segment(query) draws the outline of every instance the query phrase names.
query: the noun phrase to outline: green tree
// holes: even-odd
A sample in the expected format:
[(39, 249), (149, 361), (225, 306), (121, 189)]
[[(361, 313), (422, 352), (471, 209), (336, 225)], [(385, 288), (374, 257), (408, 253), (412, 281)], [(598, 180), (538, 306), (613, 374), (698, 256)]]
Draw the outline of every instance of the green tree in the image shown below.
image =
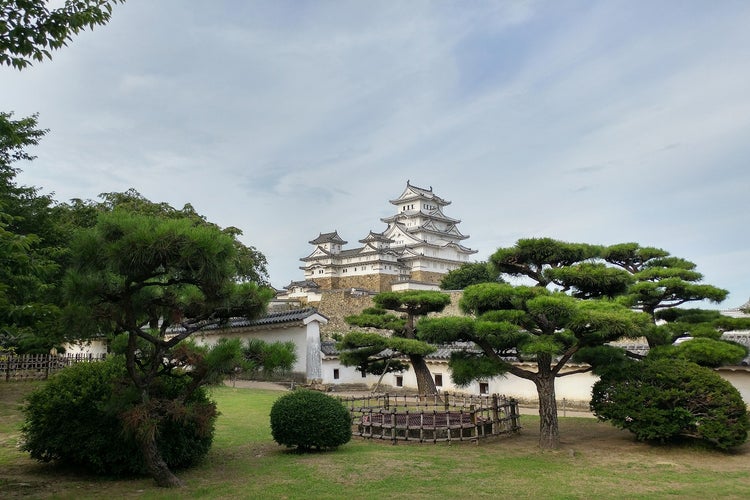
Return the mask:
[(440, 288), (446, 290), (461, 290), (471, 285), (480, 283), (491, 282), (503, 282), (497, 273), (493, 272), (487, 262), (476, 262), (474, 263), (464, 263), (459, 268), (449, 271), (442, 279), (440, 283)]
[(96, 224), (98, 214), (104, 212), (123, 211), (131, 213), (168, 219), (187, 219), (195, 226), (202, 226), (220, 231), (231, 238), (234, 246), (234, 263), (237, 274), (237, 279), (265, 285), (269, 285), (266, 257), (254, 247), (243, 244), (238, 238), (243, 234), (241, 230), (232, 226), (222, 228), (206, 219), (206, 217), (198, 213), (191, 204), (187, 203), (180, 209), (175, 208), (165, 202), (154, 202), (147, 199), (136, 190), (132, 188), (124, 192), (115, 192), (103, 193), (99, 195), (99, 201), (89, 200), (84, 201), (77, 199), (68, 204), (59, 204), (56, 208), (65, 213), (65, 219), (71, 231), (81, 228), (91, 227)]
[[(623, 243), (603, 248), (601, 254), (603, 260), (626, 271), (632, 275), (634, 282), (623, 295), (623, 302), (650, 315), (653, 321), (656, 322), (656, 311), (676, 307), (686, 303), (705, 300), (717, 303), (721, 302), (728, 296), (728, 291), (711, 285), (701, 283), (703, 275), (695, 270), (696, 265), (692, 262), (671, 255), (662, 249), (651, 247), (642, 247), (636, 243)], [(649, 339), (650, 345), (653, 339)]]
[[(80, 467), (92, 473), (110, 476), (129, 476), (148, 473), (133, 429), (123, 429), (123, 416), (133, 404), (137, 404), (138, 394), (124, 383), (127, 377), (123, 356), (112, 355), (102, 362), (73, 364), (55, 375), (28, 396), (24, 409), (23, 442), (22, 448), (35, 459), (44, 462), (55, 461), (58, 465)], [(170, 467), (188, 467), (200, 461), (209, 451), (213, 438), (214, 423), (218, 413), (216, 405), (208, 396), (208, 391), (201, 387), (188, 400), (179, 415), (156, 424), (156, 440), (163, 457)], [(182, 377), (165, 377), (157, 390), (161, 398), (177, 397), (190, 381)]]
[(61, 230), (51, 196), (40, 194), (36, 188), (19, 185), (15, 180), (20, 170), (15, 166), (19, 162), (34, 160), (27, 148), (37, 145), (47, 131), (38, 128), (36, 114), (16, 121), (11, 113), (0, 113), (0, 347), (13, 349), (19, 352), (46, 352), (60, 340), (61, 332), (59, 325), (59, 285), (67, 254), (68, 234)]
[(104, 25), (110, 20), (113, 5), (124, 2), (124, 0), (66, 0), (63, 6), (53, 9), (49, 8), (50, 1), (45, 0), (3, 0), (0, 4), (0, 65), (9, 65), (20, 70), (32, 64), (32, 61), (41, 61), (45, 58), (51, 58), (51, 51), (65, 46), (72, 36), (87, 28), (93, 29), (97, 25)]
[[(547, 238), (519, 240), (514, 247), (500, 249), (489, 259), (499, 272), (531, 280), (533, 286), (492, 283), (479, 284), (467, 287), (459, 306), (469, 317), (427, 318), (419, 321), (419, 338), (432, 343), (467, 342), (476, 347), (465, 347), (453, 354), (450, 362), (454, 382), (463, 386), (476, 379), (508, 373), (533, 382), (537, 389), (540, 419), (540, 448), (555, 448), (560, 444), (555, 389), (556, 378), (587, 371), (592, 367), (563, 371), (563, 367), (582, 349), (605, 344), (623, 337), (640, 337), (649, 324), (648, 317), (607, 298), (613, 279), (625, 276), (624, 272), (613, 273), (593, 272), (586, 284), (565, 282), (566, 275), (581, 276), (574, 271), (589, 266), (598, 253), (598, 246), (566, 243)], [(529, 362), (534, 364), (534, 368), (527, 368)], [(601, 280), (599, 289), (596, 280)]]
[(654, 357), (650, 355), (643, 361), (631, 361), (615, 370), (606, 370), (593, 388), (591, 407), (598, 418), (634, 433), (637, 439), (659, 442), (671, 441), (679, 437), (693, 438), (705, 441), (720, 449), (727, 449), (746, 443), (750, 423), (747, 413), (747, 408), (736, 388), (712, 370), (682, 359)]
[[(213, 325), (220, 325), (233, 316), (253, 317), (263, 312), (272, 294), (270, 288), (244, 279), (248, 275), (247, 262), (238, 258), (237, 243), (233, 235), (189, 217), (170, 218), (159, 215), (145, 215), (115, 207), (112, 211), (99, 213), (95, 226), (79, 232), (72, 245), (72, 264), (66, 276), (65, 288), (69, 303), (67, 318), (81, 336), (102, 334), (123, 335), (127, 338), (125, 353), (127, 373), (139, 394), (139, 404), (128, 411), (129, 419), (137, 429), (142, 453), (149, 470), (159, 485), (172, 486), (181, 484), (161, 458), (154, 437), (154, 423), (167, 419), (217, 370), (229, 370), (236, 366), (239, 349), (230, 345), (209, 357), (181, 342), (196, 332)], [(151, 391), (160, 378), (174, 375), (189, 377), (191, 381), (178, 399), (163, 400)]]
[(656, 311), (656, 319), (661, 323), (657, 330), (661, 333), (656, 338), (663, 341), (660, 345), (655, 345), (651, 348), (650, 355), (657, 355), (663, 358), (671, 357), (689, 360), (702, 366), (713, 367), (738, 363), (746, 356), (748, 351), (745, 346), (723, 339), (722, 334), (728, 331), (750, 329), (750, 318), (734, 318), (725, 316), (715, 310), (669, 308)]
[[(353, 326), (374, 328), (390, 331), (390, 336), (379, 333), (357, 331), (349, 333), (339, 342), (342, 363), (349, 366), (357, 366), (364, 372), (380, 374), (390, 371), (401, 371), (407, 367), (394, 358), (406, 356), (415, 373), (419, 394), (437, 394), (437, 389), (424, 357), (436, 349), (430, 345), (417, 339), (415, 324), (417, 318), (433, 312), (441, 312), (450, 302), (450, 297), (446, 294), (434, 291), (406, 291), (404, 292), (386, 292), (375, 295), (373, 300), (377, 307), (368, 309), (358, 315), (347, 317), (346, 322)], [(393, 311), (402, 314), (397, 316), (386, 311)]]
[(277, 372), (286, 372), (291, 371), (297, 359), (296, 348), (293, 341), (284, 342), (278, 341), (269, 343), (258, 339), (248, 339), (242, 349), (242, 353), (245, 361), (245, 370), (252, 373), (256, 373), (261, 372), (265, 375), (271, 375)]

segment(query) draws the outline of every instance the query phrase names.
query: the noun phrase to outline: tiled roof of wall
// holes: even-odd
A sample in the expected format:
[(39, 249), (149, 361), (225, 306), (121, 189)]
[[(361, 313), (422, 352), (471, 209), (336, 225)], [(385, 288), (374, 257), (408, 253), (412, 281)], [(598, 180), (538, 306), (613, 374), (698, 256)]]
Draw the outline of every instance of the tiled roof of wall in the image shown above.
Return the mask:
[[(256, 326), (272, 325), (297, 322), (301, 321), (314, 314), (320, 314), (315, 307), (307, 307), (309, 308), (293, 309), (270, 313), (255, 319), (239, 318), (230, 318), (227, 323), (221, 324), (212, 324), (205, 327), (200, 331), (214, 330), (228, 328), (257, 327)], [(182, 327), (175, 327), (173, 331), (180, 331)], [(324, 318), (328, 318), (321, 314)]]

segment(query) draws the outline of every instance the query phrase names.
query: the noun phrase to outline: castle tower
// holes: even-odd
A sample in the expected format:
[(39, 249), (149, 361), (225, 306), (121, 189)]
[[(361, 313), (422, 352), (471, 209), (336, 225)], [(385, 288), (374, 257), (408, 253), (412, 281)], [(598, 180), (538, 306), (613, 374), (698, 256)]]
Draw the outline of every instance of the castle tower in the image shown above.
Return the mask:
[(444, 275), (469, 260), (469, 256), (477, 252), (460, 244), (469, 236), (461, 234), (457, 227), (460, 221), (444, 215), (443, 210), (450, 202), (434, 194), (431, 187), (426, 189), (411, 185), (409, 180), (401, 196), (389, 202), (397, 207), (396, 215), (380, 219), (388, 225), (382, 233), (370, 231), (367, 236), (358, 242), (364, 246), (352, 249), (342, 249), (346, 242), (336, 232), (323, 233), (309, 242), (315, 247), (311, 254), (301, 259), (306, 280), (313, 280), (320, 289), (362, 288), (379, 292), (390, 290), (394, 283), (409, 281), (438, 284)]
[(382, 234), (395, 242), (390, 247), (400, 253), (399, 260), (410, 268), (410, 280), (431, 283), (439, 283), (444, 274), (466, 262), (476, 251), (462, 245), (461, 241), (469, 238), (459, 231), (457, 225), (462, 221), (446, 216), (442, 209), (452, 203), (433, 193), (432, 188), (426, 189), (411, 185), (408, 180), (406, 187), (400, 196), (389, 202), (397, 207), (397, 213), (392, 216), (380, 219), (389, 226)]

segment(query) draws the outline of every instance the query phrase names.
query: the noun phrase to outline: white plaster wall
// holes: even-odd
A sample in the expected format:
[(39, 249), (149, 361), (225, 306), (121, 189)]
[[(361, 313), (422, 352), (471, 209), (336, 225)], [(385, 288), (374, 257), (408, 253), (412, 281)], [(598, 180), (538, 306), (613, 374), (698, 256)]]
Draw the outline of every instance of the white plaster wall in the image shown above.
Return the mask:
[(85, 341), (66, 343), (63, 346), (65, 350), (65, 355), (88, 355), (99, 356), (107, 354), (107, 341), (104, 339), (95, 339), (90, 341)]
[(283, 342), (292, 341), (295, 345), (295, 351), (297, 355), (297, 359), (292, 371), (294, 372), (307, 374), (307, 330), (305, 326), (292, 327), (264, 330), (244, 331), (213, 331), (196, 334), (193, 337), (197, 343), (207, 345), (213, 345), (223, 338), (231, 339), (235, 338), (239, 338), (243, 340), (251, 338), (262, 340), (269, 343), (278, 341)]
[[(589, 373), (583, 373), (563, 377), (556, 379), (556, 398), (574, 401), (586, 402), (590, 400), (592, 384), (599, 378)], [(524, 400), (537, 400), (537, 393), (535, 385), (530, 381), (511, 375), (497, 377), (487, 380), (489, 394), (495, 393)], [(372, 389), (380, 376), (368, 375), (363, 378), (355, 368), (342, 366), (337, 359), (328, 359), (323, 361), (323, 384), (340, 384), (363, 383)], [(442, 374), (443, 383), (438, 389), (442, 392), (462, 392), (476, 394), (480, 394), (480, 382), (476, 381), (467, 386), (459, 387), (452, 383), (450, 369), (445, 362), (427, 362), (434, 379), (435, 374)], [(397, 377), (401, 376), (403, 380), (403, 389), (416, 391), (417, 387), (416, 377), (412, 369), (399, 373), (390, 373), (383, 376), (382, 385), (397, 388)], [(340, 376), (338, 380), (333, 378), (333, 372), (335, 368), (339, 369)]]
[(720, 376), (731, 383), (736, 388), (737, 388), (746, 404), (750, 405), (750, 372), (745, 369), (741, 370), (734, 370), (722, 369), (716, 371)]
[[(335, 385), (338, 384), (364, 384), (369, 388), (374, 387), (380, 376), (368, 374), (364, 377), (355, 367), (350, 367), (344, 366), (339, 363), (338, 359), (324, 358), (322, 361), (322, 383)], [(339, 369), (339, 378), (335, 380), (334, 375), (334, 369)]]
[(391, 291), (421, 290), (425, 290), (438, 291), (440, 290), (439, 286), (435, 284), (425, 283), (419, 283), (406, 281), (402, 282), (394, 283), (391, 287)]

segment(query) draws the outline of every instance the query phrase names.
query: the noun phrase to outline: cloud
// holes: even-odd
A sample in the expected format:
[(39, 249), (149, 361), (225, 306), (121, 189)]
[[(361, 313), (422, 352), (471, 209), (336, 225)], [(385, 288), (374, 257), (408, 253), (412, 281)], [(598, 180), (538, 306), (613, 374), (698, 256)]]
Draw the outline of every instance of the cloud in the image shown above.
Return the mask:
[(36, 152), (40, 159), (25, 170), (23, 180), (55, 191), (60, 199), (96, 197), (97, 193), (134, 187), (148, 197), (180, 206), (188, 202), (219, 224), (237, 226), (269, 259), (272, 280), (277, 287), (301, 276), (298, 259), (310, 252), (307, 241), (322, 231), (336, 230), (351, 243), (384, 225), (379, 219), (394, 211), (388, 200), (397, 196), (408, 178), (453, 201), (446, 213), (463, 220), (461, 228), (480, 259), (521, 237), (546, 236), (599, 243), (634, 241), (661, 247), (707, 267), (707, 281), (750, 297), (742, 252), (750, 245), (745, 226), (750, 123), (750, 68), (745, 61), (750, 48), (750, 7), (740, 3), (540, 1), (518, 2), (379, 2), (375, 4), (277, 1), (200, 3), (173, 0), (159, 3), (129, 2), (116, 6), (111, 24), (81, 34), (49, 61), (23, 72), (6, 72), (0, 80), (0, 107), (24, 115), (39, 110), (42, 125), (53, 130)]

